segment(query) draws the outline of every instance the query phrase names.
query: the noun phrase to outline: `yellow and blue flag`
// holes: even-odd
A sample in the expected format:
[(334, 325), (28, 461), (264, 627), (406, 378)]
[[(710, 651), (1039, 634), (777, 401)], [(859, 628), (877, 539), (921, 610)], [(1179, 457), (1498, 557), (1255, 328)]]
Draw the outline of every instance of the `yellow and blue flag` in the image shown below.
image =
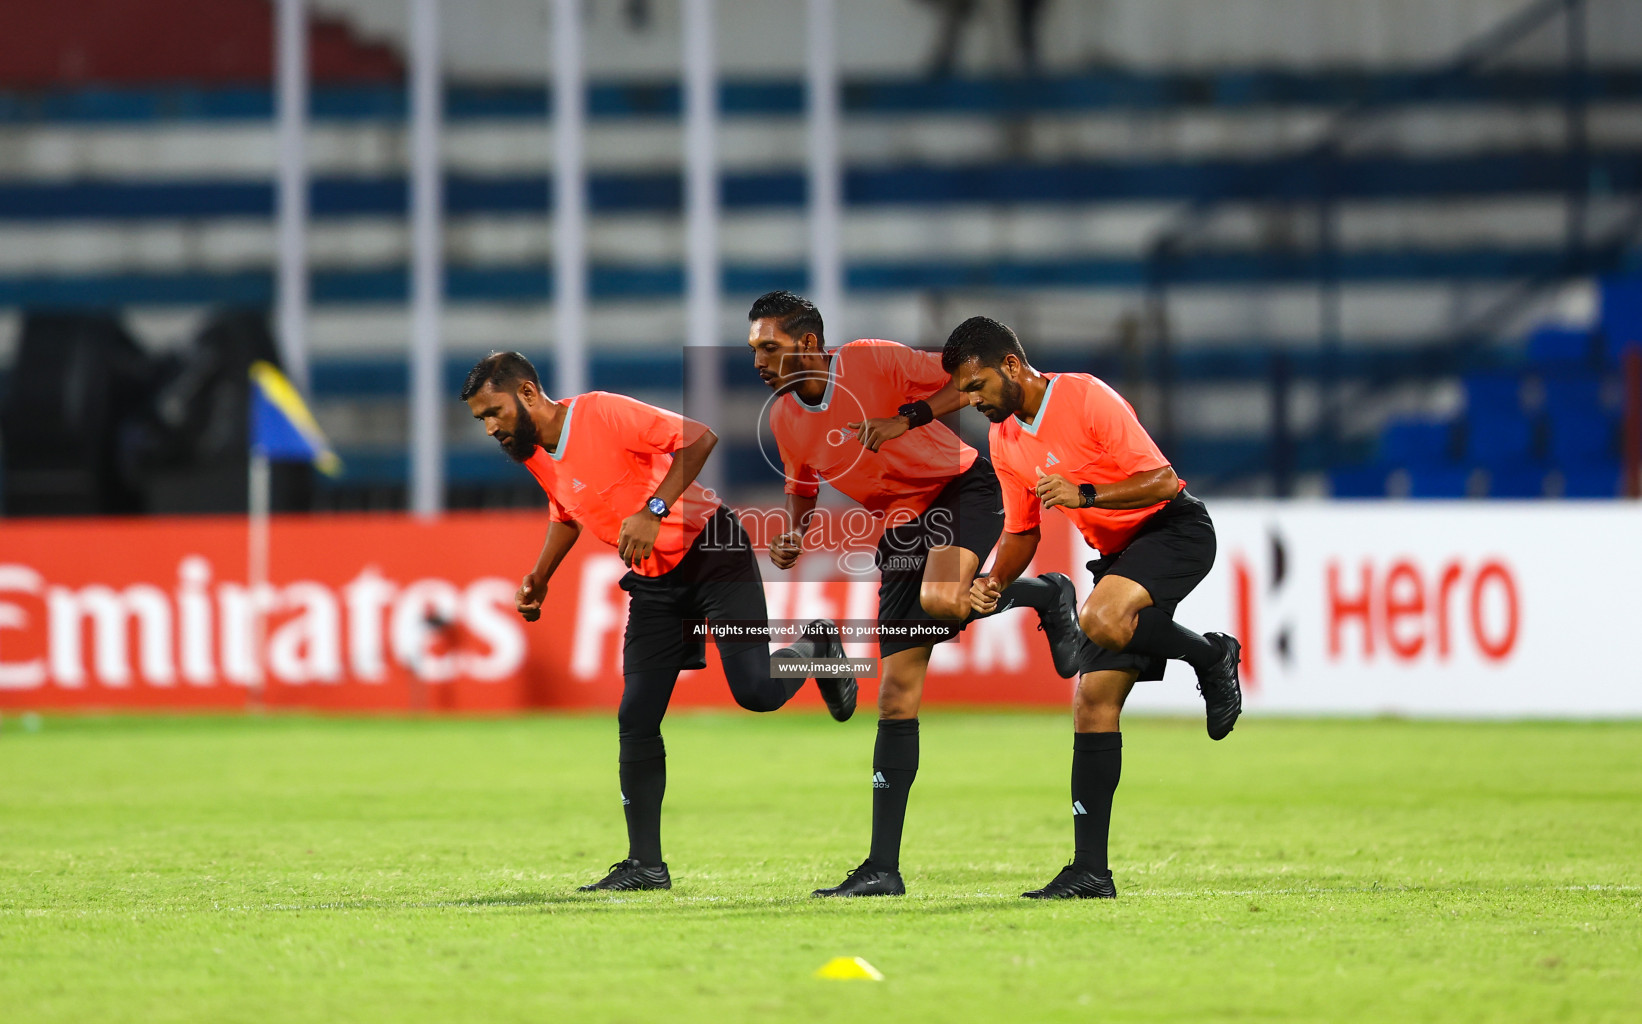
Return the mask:
[(267, 361), (252, 362), (249, 370), (252, 391), (250, 440), (253, 451), (273, 461), (311, 461), (315, 468), (328, 475), (335, 476), (341, 472), (342, 462), (331, 448), (299, 393), (278, 368)]

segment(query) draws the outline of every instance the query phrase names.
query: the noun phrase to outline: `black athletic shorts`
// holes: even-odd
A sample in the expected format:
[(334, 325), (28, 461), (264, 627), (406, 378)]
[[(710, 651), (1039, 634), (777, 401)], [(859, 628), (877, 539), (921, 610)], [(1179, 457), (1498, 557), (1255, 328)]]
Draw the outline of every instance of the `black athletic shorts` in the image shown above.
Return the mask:
[[(759, 568), (749, 539), (734, 512), (721, 506), (705, 525), (688, 552), (672, 570), (654, 578), (629, 571), (619, 583), (630, 596), (623, 648), (623, 672), (704, 669), (706, 636), (689, 636), (691, 624), (707, 620), (767, 621), (767, 603)], [(721, 656), (746, 647), (767, 647), (767, 638), (718, 644)]]
[(885, 530), (877, 548), (875, 561), (880, 573), (878, 624), (882, 627), (914, 625), (920, 631), (914, 636), (880, 635), (880, 657), (953, 638), (964, 628), (962, 623), (934, 619), (922, 608), (920, 594), (929, 549), (939, 546), (959, 546), (974, 552), (983, 564), (1001, 536), (1003, 525), (1001, 490), (990, 461), (978, 454), (973, 466), (947, 483), (924, 512), (911, 521)]
[[(1216, 541), (1213, 525), (1203, 502), (1182, 489), (1171, 501), (1146, 520), (1124, 549), (1086, 563), (1095, 583), (1108, 574), (1130, 579), (1144, 587), (1156, 606), (1172, 616), (1179, 603), (1205, 578), (1215, 561)], [(1139, 672), (1138, 681), (1162, 680), (1167, 659), (1146, 655), (1115, 652), (1090, 644), (1079, 671), (1129, 670)]]

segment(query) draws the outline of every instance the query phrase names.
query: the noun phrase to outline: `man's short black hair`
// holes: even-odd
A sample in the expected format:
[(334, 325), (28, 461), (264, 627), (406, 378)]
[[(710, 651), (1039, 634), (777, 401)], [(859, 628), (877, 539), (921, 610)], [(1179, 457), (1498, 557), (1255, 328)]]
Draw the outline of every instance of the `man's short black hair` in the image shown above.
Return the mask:
[(748, 314), (749, 322), (767, 318), (777, 319), (780, 330), (797, 340), (807, 333), (813, 333), (821, 344), (825, 346), (823, 318), (814, 303), (788, 290), (779, 290), (766, 293), (755, 300)]
[(466, 401), (488, 386), (500, 392), (509, 392), (516, 389), (520, 383), (528, 381), (540, 388), (540, 382), (536, 369), (526, 357), (517, 352), (494, 352), (479, 361), (469, 372), (460, 392), (460, 399)]
[(942, 352), (942, 368), (951, 375), (957, 368), (973, 358), (983, 366), (995, 368), (1000, 367), (1006, 356), (1013, 355), (1023, 364), (1027, 362), (1026, 355), (1015, 332), (1001, 322), (985, 316), (974, 316), (960, 323), (950, 334)]

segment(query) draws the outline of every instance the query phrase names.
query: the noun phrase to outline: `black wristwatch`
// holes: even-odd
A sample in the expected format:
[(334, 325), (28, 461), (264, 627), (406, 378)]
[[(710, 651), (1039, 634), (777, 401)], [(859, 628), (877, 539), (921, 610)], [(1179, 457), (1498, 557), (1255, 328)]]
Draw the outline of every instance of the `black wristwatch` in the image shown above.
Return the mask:
[(647, 502), (646, 507), (649, 512), (661, 519), (665, 519), (670, 513), (670, 508), (664, 500), (657, 496), (652, 496)]
[(1087, 483), (1079, 484), (1080, 508), (1089, 508), (1094, 507), (1097, 497), (1097, 491), (1095, 485)]

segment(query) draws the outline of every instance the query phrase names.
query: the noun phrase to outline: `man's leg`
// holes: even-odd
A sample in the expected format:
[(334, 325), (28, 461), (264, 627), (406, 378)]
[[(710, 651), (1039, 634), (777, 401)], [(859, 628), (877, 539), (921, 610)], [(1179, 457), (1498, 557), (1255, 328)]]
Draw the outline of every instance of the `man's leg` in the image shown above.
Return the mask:
[(890, 653), (881, 662), (879, 700), (880, 717), (873, 761), (873, 798), (871, 846), (868, 859), (839, 886), (815, 891), (816, 896), (899, 895), (905, 892), (899, 869), (899, 854), (909, 793), (918, 769), (919, 756), (918, 715), (923, 685), (932, 648), (927, 645)]
[(929, 548), (927, 555), (919, 595), (920, 605), (933, 618), (954, 621), (962, 621), (969, 617), (971, 584), (980, 568), (980, 556), (967, 548), (955, 545), (942, 545)]
[[(1231, 732), (1243, 707), (1238, 676), (1241, 646), (1236, 638), (1222, 633), (1198, 634), (1175, 622), (1171, 613), (1155, 606), (1148, 589), (1133, 580), (1109, 573), (1101, 578), (1080, 613), (1080, 624), (1092, 641), (1106, 650), (1185, 661), (1194, 669), (1205, 704), (1206, 726), (1210, 739), (1221, 740)], [(1171, 600), (1170, 607), (1195, 585), (1201, 574)]]
[(660, 729), (678, 674), (677, 670), (653, 670), (626, 674), (618, 715), (621, 787), (629, 839), (628, 858), (648, 866), (663, 864), (660, 837), (661, 808), (666, 786), (665, 750)]
[(1107, 848), (1112, 800), (1121, 774), (1121, 710), (1138, 677), (1135, 671), (1112, 670), (1087, 673), (1081, 677), (1074, 701), (1074, 747), (1071, 784), (1074, 807), (1075, 863), (1103, 875), (1110, 875)]
[(915, 779), (919, 763), (918, 711), (932, 646), (921, 646), (891, 654), (882, 660), (879, 699), (880, 718), (874, 754), (873, 795), (873, 822), (870, 858), (876, 866), (898, 871), (901, 840), (910, 789)]
[(1214, 666), (1224, 653), (1213, 642), (1175, 622), (1170, 614), (1154, 606), (1152, 595), (1139, 582), (1108, 573), (1100, 579), (1081, 609), (1080, 623), (1091, 640), (1106, 650), (1134, 653), (1185, 661), (1200, 673)]
[(618, 712), (620, 786), (629, 840), (628, 857), (612, 866), (608, 875), (598, 882), (580, 887), (581, 891), (620, 891), (671, 888), (671, 879), (661, 852), (660, 831), (661, 808), (666, 786), (665, 750), (660, 728), (679, 670), (654, 668), (625, 673), (623, 694)]
[(1016, 607), (1029, 607), (1041, 613), (1054, 610), (1063, 599), (1061, 589), (1051, 576), (1022, 577), (1005, 588), (994, 611), (983, 615), (973, 613), (970, 605), (971, 585), (980, 568), (981, 558), (967, 548), (948, 545), (929, 549), (920, 595), (920, 605), (933, 618), (954, 621), (988, 617)]
[(1120, 726), (1120, 711), (1138, 676), (1135, 670), (1101, 670), (1082, 675), (1074, 700), (1074, 740), (1071, 777), (1071, 788), (1075, 851), (1073, 860), (1048, 886), (1022, 894), (1029, 898), (1115, 898), (1108, 858), (1108, 841), (1112, 801), (1121, 773), (1122, 744)]
[[(843, 649), (834, 624), (822, 619), (807, 636), (771, 654), (766, 642), (714, 635), (730, 692), (740, 707), (756, 712), (769, 712), (781, 708), (807, 683), (807, 676), (777, 677), (771, 673), (772, 660), (809, 660), (821, 657), (843, 657)], [(768, 623), (767, 603), (761, 582), (712, 583), (703, 588), (699, 612), (711, 622), (741, 622), (763, 625)], [(816, 680), (835, 720), (847, 720), (854, 712), (856, 687), (854, 678)]]
[(919, 595), (921, 608), (936, 620), (965, 622), (994, 615), (1016, 607), (1030, 607), (1038, 614), (1041, 628), (1046, 632), (1057, 673), (1066, 679), (1073, 675), (1086, 642), (1078, 629), (1074, 587), (1066, 576), (1056, 573), (1018, 579), (1004, 589), (993, 612), (976, 614), (971, 607), (971, 585), (980, 567), (982, 556), (968, 548), (955, 545), (939, 545), (929, 548)]

